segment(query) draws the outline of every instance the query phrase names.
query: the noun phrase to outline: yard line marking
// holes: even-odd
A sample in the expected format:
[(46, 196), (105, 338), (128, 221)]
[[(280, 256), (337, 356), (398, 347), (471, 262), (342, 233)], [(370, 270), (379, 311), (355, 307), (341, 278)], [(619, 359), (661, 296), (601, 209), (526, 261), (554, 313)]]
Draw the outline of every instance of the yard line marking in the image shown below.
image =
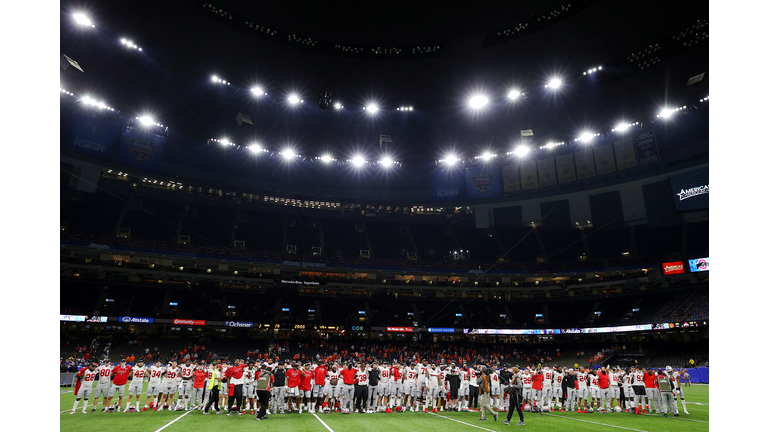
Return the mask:
[(551, 416), (557, 418), (572, 420), (580, 421), (604, 426), (608, 426), (622, 429), (635, 431), (640, 432), (649, 432), (643, 430), (630, 428), (614, 425), (601, 423), (575, 418), (568, 417), (560, 415), (552, 414), (548, 414)]
[(429, 414), (443, 418), (457, 422), (473, 427), (487, 431), (492, 432), (497, 432), (490, 429), (485, 428), (475, 425), (461, 421), (448, 417), (447, 417), (433, 413), (429, 413)]
[(155, 432), (159, 432), (165, 429), (183, 417), (193, 412), (194, 411), (187, 411), (187, 412), (183, 414), (164, 426), (155, 431)]
[[(708, 421), (704, 421), (691, 419), (685, 418), (681, 416), (682, 417), (678, 417), (675, 419), (682, 420), (691, 421), (705, 423), (709, 423)], [(663, 417), (663, 415), (655, 414), (644, 414), (646, 415), (650, 415), (659, 417)]]
[(313, 416), (327, 429), (331, 432), (334, 432), (324, 421), (317, 416), (317, 414), (313, 413)]

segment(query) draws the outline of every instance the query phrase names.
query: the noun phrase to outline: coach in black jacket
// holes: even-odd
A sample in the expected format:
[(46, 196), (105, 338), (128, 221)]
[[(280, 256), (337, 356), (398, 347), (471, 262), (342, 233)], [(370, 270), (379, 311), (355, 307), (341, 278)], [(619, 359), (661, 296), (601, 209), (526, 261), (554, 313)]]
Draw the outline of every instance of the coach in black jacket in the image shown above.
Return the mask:
[(509, 425), (512, 417), (512, 413), (516, 410), (519, 416), (520, 420), (516, 425), (525, 425), (523, 413), (520, 405), (522, 398), (522, 379), (518, 376), (519, 370), (516, 366), (511, 369), (511, 375), (509, 385), (504, 388), (504, 392), (509, 394), (509, 404), (507, 418), (502, 423)]

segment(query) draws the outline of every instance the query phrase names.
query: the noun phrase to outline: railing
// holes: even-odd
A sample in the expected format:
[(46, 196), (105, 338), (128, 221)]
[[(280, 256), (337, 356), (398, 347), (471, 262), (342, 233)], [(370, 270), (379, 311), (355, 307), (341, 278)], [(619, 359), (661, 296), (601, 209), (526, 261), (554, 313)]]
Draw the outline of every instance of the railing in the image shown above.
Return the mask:
[(76, 374), (73, 372), (66, 372), (64, 373), (60, 373), (60, 387), (73, 387), (75, 386)]

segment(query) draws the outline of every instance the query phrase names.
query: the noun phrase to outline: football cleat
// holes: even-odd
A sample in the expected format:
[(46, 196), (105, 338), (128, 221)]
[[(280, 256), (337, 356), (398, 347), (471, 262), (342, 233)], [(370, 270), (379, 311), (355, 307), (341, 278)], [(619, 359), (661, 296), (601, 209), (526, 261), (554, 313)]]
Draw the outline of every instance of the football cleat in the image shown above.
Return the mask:
[(432, 412), (435, 413), (439, 412), (438, 411), (436, 408), (433, 408)]
[(428, 409), (426, 407), (423, 412), (426, 413), (428, 413)]
[(385, 411), (385, 413), (392, 413), (392, 412), (391, 408), (387, 408)]
[(73, 409), (72, 409), (69, 414), (75, 414), (75, 410)]
[(147, 407), (145, 407), (141, 410), (142, 412), (147, 411)]

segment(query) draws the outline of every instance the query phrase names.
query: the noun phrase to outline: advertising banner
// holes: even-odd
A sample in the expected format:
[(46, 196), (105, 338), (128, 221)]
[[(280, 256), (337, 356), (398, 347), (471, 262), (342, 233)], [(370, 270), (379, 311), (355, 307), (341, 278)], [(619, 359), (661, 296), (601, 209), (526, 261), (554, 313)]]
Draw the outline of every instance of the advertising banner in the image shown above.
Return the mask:
[(107, 322), (108, 317), (106, 316), (88, 316), (85, 321), (85, 322), (98, 323), (103, 322)]
[(637, 166), (637, 160), (635, 152), (635, 148), (632, 137), (628, 137), (614, 142), (613, 145), (618, 170), (628, 169)]
[(428, 332), (431, 333), (454, 333), (455, 329), (453, 328), (428, 328)]
[(539, 187), (536, 161), (530, 160), (532, 161), (527, 161), (520, 164), (520, 172), (522, 187), (522, 189), (530, 189)]
[(413, 328), (411, 327), (386, 327), (386, 331), (389, 332), (413, 332)]
[(256, 324), (252, 322), (241, 322), (229, 321), (225, 321), (224, 324), (226, 327), (243, 328), (253, 328)]
[(664, 275), (680, 274), (685, 273), (684, 265), (682, 261), (676, 261), (674, 262), (670, 262), (662, 263), (662, 271)]
[(675, 206), (677, 211), (686, 211), (706, 209), (709, 207), (709, 173), (707, 168), (669, 177), (673, 189)]
[(593, 149), (597, 175), (601, 175), (611, 173), (616, 171), (613, 152), (613, 148), (612, 143), (600, 146), (595, 146)]
[(204, 326), (207, 322), (204, 320), (181, 319), (180, 319), (174, 319), (173, 322), (174, 325), (185, 325)]
[(556, 156), (557, 176), (559, 183), (564, 183), (571, 182), (576, 180), (576, 172), (574, 162), (574, 155), (572, 153), (563, 155)]
[(117, 161), (122, 164), (141, 169), (151, 171), (159, 171), (166, 139), (138, 128), (127, 127), (123, 133), (120, 139)]
[(689, 266), (691, 272), (698, 272), (709, 271), (709, 257), (705, 258), (694, 259), (688, 260)]
[(649, 132), (643, 133), (637, 135), (633, 138), (636, 146), (639, 164), (642, 165), (659, 162), (660, 159), (654, 131)]
[(121, 316), (118, 319), (119, 322), (128, 323), (154, 323), (154, 318), (135, 317)]
[(508, 165), (504, 165), (501, 167), (503, 179), (504, 188), (504, 192), (511, 192), (520, 190), (520, 182), (519, 165), (516, 163)]
[(540, 187), (550, 186), (557, 184), (556, 169), (555, 164), (554, 157), (537, 160), (538, 178)]
[(77, 315), (60, 315), (60, 321), (66, 321), (81, 322), (85, 322), (87, 316)]
[(370, 330), (368, 326), (358, 325), (352, 325), (354, 326), (350, 326), (350, 330), (353, 331), (368, 331)]
[(78, 152), (85, 155), (103, 159), (113, 159), (121, 130), (121, 126), (90, 115), (75, 115), (72, 119), (66, 135), (66, 139), (63, 145), (65, 149)]
[(581, 151), (575, 152), (574, 156), (578, 179), (580, 180), (593, 177), (595, 176), (595, 168), (592, 151), (591, 147)]
[(465, 197), (464, 186), (464, 175), (461, 169), (436, 170), (431, 173), (432, 195), (432, 199), (436, 201), (451, 201), (461, 199)]
[(465, 182), (466, 198), (471, 199), (478, 199), (497, 198), (502, 196), (502, 181), (499, 167), (495, 165), (487, 165), (465, 168)]

